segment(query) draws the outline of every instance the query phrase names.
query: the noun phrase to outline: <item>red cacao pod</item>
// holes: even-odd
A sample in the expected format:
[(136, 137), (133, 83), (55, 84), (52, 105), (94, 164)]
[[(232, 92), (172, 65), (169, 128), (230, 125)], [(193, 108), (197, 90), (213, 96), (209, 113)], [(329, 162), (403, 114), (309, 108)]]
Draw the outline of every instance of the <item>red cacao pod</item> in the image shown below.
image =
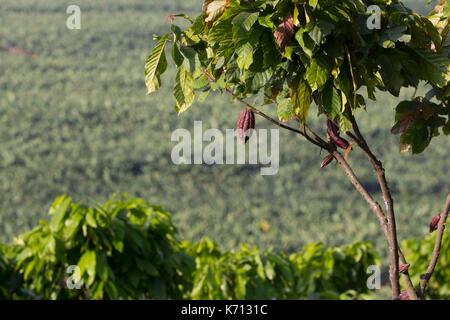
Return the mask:
[(340, 133), (339, 127), (332, 121), (331, 120), (327, 120), (327, 131), (329, 135), (331, 138), (335, 138), (339, 137)]
[(329, 120), (327, 120), (327, 133), (329, 140), (335, 144), (337, 146), (345, 150), (350, 146), (349, 142), (345, 139), (340, 136), (340, 132), (339, 128), (333, 121)]
[(237, 120), (236, 125), (236, 129), (239, 137), (242, 142), (245, 143), (247, 142), (251, 134), (251, 130), (255, 129), (255, 116), (253, 110), (250, 108), (245, 108), (245, 109), (241, 111)]
[(332, 139), (333, 143), (339, 147), (345, 150), (349, 148), (350, 144), (349, 143), (346, 139), (339, 137), (336, 139)]
[(439, 213), (438, 215), (434, 216), (431, 221), (429, 227), (430, 233), (431, 233), (438, 229), (438, 225), (440, 220), (440, 216), (441, 216)]

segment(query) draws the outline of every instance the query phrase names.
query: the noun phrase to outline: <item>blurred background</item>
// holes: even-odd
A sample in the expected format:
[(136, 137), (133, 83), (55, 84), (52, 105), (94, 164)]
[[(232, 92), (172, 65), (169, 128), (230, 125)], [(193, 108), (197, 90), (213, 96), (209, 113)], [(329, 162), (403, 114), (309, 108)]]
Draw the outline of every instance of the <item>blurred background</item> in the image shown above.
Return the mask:
[[(165, 17), (171, 13), (185, 12), (194, 15), (201, 10), (201, 0), (100, 0), (96, 1), (14, 0), (0, 0), (0, 164), (0, 242), (12, 241), (14, 235), (29, 229), (46, 216), (49, 205), (58, 195), (68, 194), (78, 201), (93, 205), (104, 200), (116, 192), (144, 198), (171, 211), (182, 239), (195, 241), (207, 235), (225, 248), (231, 248), (242, 242), (291, 252), (312, 241), (320, 241), (334, 246), (361, 240), (374, 240), (384, 257), (387, 247), (380, 233), (377, 221), (337, 167), (319, 168), (324, 155), (294, 134), (280, 130), (280, 170), (276, 176), (261, 176), (258, 166), (177, 166), (172, 164), (170, 154), (174, 144), (170, 140), (173, 129), (184, 128), (193, 131), (193, 120), (202, 120), (204, 128), (232, 129), (242, 106), (225, 96), (210, 96), (205, 103), (198, 103), (180, 117), (176, 115), (172, 96), (173, 70), (164, 77), (162, 89), (156, 95), (146, 96), (143, 72), (145, 60), (153, 45), (152, 34), (167, 32), (171, 26)], [(438, 212), (450, 188), (448, 151), (450, 140), (443, 137), (436, 138), (424, 155), (415, 156), (399, 154), (398, 137), (390, 135), (394, 115), (392, 111), (400, 100), (380, 93), (378, 103), (369, 103), (366, 110), (359, 113), (361, 127), (375, 151), (383, 160), (396, 204), (400, 239), (420, 237), (426, 233), (430, 217)], [(380, 197), (375, 179), (364, 157), (356, 150), (350, 154), (350, 161), (366, 187)], [(81, 7), (81, 30), (67, 30), (66, 25), (66, 7), (74, 3)], [(423, 1), (403, 1), (422, 13), (429, 11)], [(272, 127), (263, 119), (257, 119), (258, 128)], [(313, 120), (313, 125), (323, 127), (323, 118)], [(404, 91), (401, 98), (410, 98), (414, 92)], [(274, 107), (267, 106), (265, 111), (275, 114)]]

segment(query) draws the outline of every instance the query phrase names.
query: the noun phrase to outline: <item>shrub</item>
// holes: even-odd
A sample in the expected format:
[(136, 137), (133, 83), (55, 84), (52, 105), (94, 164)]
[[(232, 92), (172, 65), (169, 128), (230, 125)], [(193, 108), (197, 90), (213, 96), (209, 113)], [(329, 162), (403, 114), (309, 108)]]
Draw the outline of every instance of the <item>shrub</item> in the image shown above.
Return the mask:
[(205, 240), (196, 244), (187, 246), (188, 251), (196, 260), (196, 268), (194, 272), (194, 285), (188, 297), (194, 299), (295, 299), (304, 298), (327, 299), (335, 299), (355, 297), (368, 291), (366, 284), (367, 275), (366, 270), (368, 266), (378, 263), (378, 258), (371, 244), (358, 243), (342, 248), (325, 248), (322, 244), (312, 243), (306, 246), (300, 253), (296, 253), (289, 256), (271, 251), (261, 252), (257, 249), (242, 245), (237, 251), (222, 252), (217, 245), (209, 240)]
[[(36, 297), (55, 299), (135, 299), (144, 297), (151, 298), (179, 298), (179, 292), (185, 281), (183, 271), (188, 270), (184, 265), (189, 263), (189, 258), (180, 249), (179, 243), (174, 239), (175, 229), (167, 212), (158, 207), (148, 205), (145, 201), (138, 199), (112, 200), (101, 206), (90, 208), (75, 203), (68, 197), (64, 196), (57, 198), (49, 210), (50, 222), (43, 221), (31, 231), (19, 236), (13, 248), (17, 269), (23, 277), (24, 286)], [(66, 290), (66, 284), (70, 279), (67, 270), (70, 265), (78, 265), (82, 284), (81, 290)]]
[[(438, 263), (428, 286), (427, 297), (433, 299), (437, 299), (450, 300), (450, 284), (446, 279), (450, 279), (450, 243), (447, 238), (442, 241), (442, 245), (440, 253), (440, 257)], [(427, 270), (428, 265), (432, 255), (435, 242), (435, 235), (431, 235), (423, 240), (409, 240), (404, 242), (405, 250), (409, 258), (410, 268), (416, 276), (412, 279), (415, 283), (419, 283), (419, 275)], [(448, 237), (448, 231), (444, 236)]]
[[(326, 248), (321, 244), (313, 243), (308, 245), (300, 252), (289, 255), (268, 250), (264, 251), (244, 245), (233, 251), (222, 251), (217, 244), (207, 239), (194, 243), (179, 241), (169, 213), (140, 199), (113, 199), (100, 206), (88, 207), (75, 203), (67, 195), (56, 199), (49, 211), (49, 222), (43, 221), (31, 231), (19, 236), (13, 245), (0, 252), (0, 298), (51, 299), (180, 299), (290, 299), (307, 298), (338, 299), (361, 298), (366, 292), (367, 267), (379, 261), (372, 245), (365, 243), (358, 243), (340, 248)], [(81, 283), (80, 290), (71, 290), (69, 285), (75, 285), (78, 276), (69, 266), (78, 266)], [(5, 279), (14, 279), (16, 284), (20, 284), (20, 290), (7, 288)]]

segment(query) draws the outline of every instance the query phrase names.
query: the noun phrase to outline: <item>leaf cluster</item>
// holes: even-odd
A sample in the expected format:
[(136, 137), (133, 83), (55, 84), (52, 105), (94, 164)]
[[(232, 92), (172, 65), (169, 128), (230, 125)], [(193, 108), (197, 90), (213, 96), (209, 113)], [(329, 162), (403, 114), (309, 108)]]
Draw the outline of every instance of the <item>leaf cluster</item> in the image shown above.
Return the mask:
[[(311, 104), (315, 103), (318, 107), (318, 113), (338, 122), (343, 133), (351, 129), (350, 114), (366, 106), (365, 98), (376, 100), (376, 91), (385, 91), (398, 97), (402, 88), (429, 85), (429, 93), (422, 99), (424, 103), (437, 105), (426, 117), (417, 117), (404, 128), (401, 139), (402, 149), (420, 153), (440, 131), (449, 134), (450, 61), (449, 4), (438, 7), (428, 16), (419, 15), (396, 0), (346, 0), (342, 1), (322, 0), (204, 0), (203, 13), (194, 19), (184, 16), (192, 24), (184, 30), (173, 23), (171, 32), (159, 37), (156, 45), (149, 57), (145, 69), (147, 86), (149, 93), (159, 88), (160, 78), (167, 66), (164, 48), (171, 41), (171, 56), (177, 68), (174, 92), (177, 113), (185, 112), (196, 100), (202, 101), (210, 91), (225, 90), (242, 99), (257, 96), (260, 104), (276, 103), (279, 120), (288, 121), (294, 118), (302, 123), (306, 123)], [(369, 22), (376, 18), (379, 13), (380, 27), (372, 28)], [(371, 11), (375, 3), (380, 10)]]

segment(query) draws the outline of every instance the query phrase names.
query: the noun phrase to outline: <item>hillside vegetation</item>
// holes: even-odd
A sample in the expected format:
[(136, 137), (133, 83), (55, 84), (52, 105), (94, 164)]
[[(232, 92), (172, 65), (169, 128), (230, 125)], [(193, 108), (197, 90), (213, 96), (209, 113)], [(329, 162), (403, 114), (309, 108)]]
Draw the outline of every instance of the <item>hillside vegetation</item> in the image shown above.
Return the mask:
[[(315, 149), (299, 139), (294, 144), (289, 133), (280, 130), (280, 170), (277, 176), (261, 176), (257, 166), (174, 166), (169, 155), (174, 144), (170, 140), (171, 132), (178, 127), (193, 130), (193, 120), (203, 120), (205, 128), (231, 129), (242, 106), (225, 96), (210, 97), (205, 103), (195, 105), (188, 114), (176, 117), (170, 87), (165, 85), (156, 96), (146, 96), (143, 80), (143, 65), (153, 43), (151, 33), (163, 33), (169, 26), (164, 16), (173, 12), (198, 12), (201, 0), (173, 0), (169, 1), (143, 0), (77, 1), (82, 10), (82, 31), (70, 31), (65, 27), (67, 1), (2, 0), (0, 6), (0, 43), (8, 42), (32, 52), (34, 56), (20, 56), (0, 50), (0, 240), (5, 241), (35, 225), (57, 195), (68, 194), (78, 201), (93, 204), (105, 200), (110, 194), (122, 192), (160, 204), (172, 211), (182, 239), (192, 241), (208, 236), (227, 250), (243, 242), (264, 248), (271, 247), (295, 252), (308, 242), (320, 241), (330, 245), (339, 245), (368, 240), (381, 239), (376, 220), (339, 170), (319, 169), (321, 157)], [(379, 101), (368, 105), (361, 120), (361, 127), (376, 152), (383, 159), (396, 202), (400, 239), (419, 237), (426, 233), (430, 216), (438, 212), (450, 188), (448, 151), (450, 140), (443, 137), (435, 139), (425, 156), (399, 155), (397, 138), (389, 133), (394, 122), (392, 110), (400, 100), (381, 95)], [(349, 159), (369, 190), (376, 190), (377, 186), (360, 153), (354, 151)], [(425, 10), (422, 2), (404, 1), (419, 10)], [(257, 127), (272, 127), (265, 121), (257, 118)], [(404, 91), (401, 96), (411, 96), (413, 92)], [(313, 126), (324, 127), (324, 123), (315, 122)]]

